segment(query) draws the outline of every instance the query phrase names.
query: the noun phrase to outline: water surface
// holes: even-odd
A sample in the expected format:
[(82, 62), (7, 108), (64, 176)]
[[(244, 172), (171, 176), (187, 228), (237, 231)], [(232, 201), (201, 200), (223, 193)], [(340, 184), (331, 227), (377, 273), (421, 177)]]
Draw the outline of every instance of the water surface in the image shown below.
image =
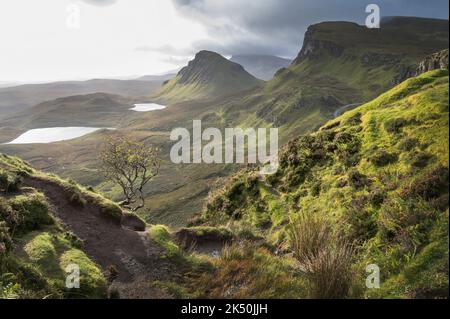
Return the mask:
[(139, 104), (135, 104), (135, 107), (130, 109), (130, 110), (138, 112), (147, 112), (152, 111), (161, 110), (166, 108), (166, 106), (154, 103), (143, 103)]
[(18, 137), (14, 140), (5, 144), (43, 144), (74, 139), (94, 132), (105, 128), (79, 127), (54, 127), (52, 128), (45, 128), (33, 129), (29, 130)]

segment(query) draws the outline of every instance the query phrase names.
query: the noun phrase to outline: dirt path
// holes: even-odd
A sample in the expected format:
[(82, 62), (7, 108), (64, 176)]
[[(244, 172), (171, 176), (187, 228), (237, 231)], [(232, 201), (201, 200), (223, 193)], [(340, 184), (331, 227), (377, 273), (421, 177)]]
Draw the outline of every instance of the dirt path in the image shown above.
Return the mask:
[(101, 214), (98, 206), (89, 203), (82, 207), (75, 207), (69, 203), (64, 192), (58, 184), (30, 177), (25, 179), (24, 184), (34, 188), (44, 193), (51, 205), (53, 213), (64, 225), (84, 242), (83, 250), (106, 271), (112, 264), (118, 271), (118, 277), (111, 286), (119, 291), (121, 298), (139, 298), (143, 299), (154, 298), (169, 298), (170, 296), (160, 289), (152, 286), (151, 282), (158, 280), (168, 280), (173, 272), (169, 263), (160, 258), (162, 251), (144, 232), (137, 232), (124, 228)]

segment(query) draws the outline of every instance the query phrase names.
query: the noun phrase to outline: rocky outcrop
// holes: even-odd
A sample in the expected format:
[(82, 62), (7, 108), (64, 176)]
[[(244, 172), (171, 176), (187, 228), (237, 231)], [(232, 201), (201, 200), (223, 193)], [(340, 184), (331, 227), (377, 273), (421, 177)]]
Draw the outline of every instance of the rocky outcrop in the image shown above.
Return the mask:
[(299, 54), (293, 63), (298, 64), (307, 58), (316, 59), (327, 53), (336, 58), (340, 57), (344, 51), (343, 47), (331, 41), (319, 39), (315, 39), (315, 33), (318, 31), (317, 26), (313, 25), (314, 26), (310, 26), (305, 34), (304, 43), (302, 48)]
[(419, 75), (426, 72), (437, 69), (448, 69), (449, 67), (449, 51), (450, 50), (446, 49), (428, 56), (422, 61), (419, 64), (419, 65), (416, 70), (417, 75)]
[(449, 69), (449, 50), (447, 49), (432, 54), (428, 56), (417, 65), (410, 66), (401, 68), (398, 74), (392, 81), (393, 86), (398, 84), (404, 81), (409, 78), (414, 77), (429, 71), (439, 69)]

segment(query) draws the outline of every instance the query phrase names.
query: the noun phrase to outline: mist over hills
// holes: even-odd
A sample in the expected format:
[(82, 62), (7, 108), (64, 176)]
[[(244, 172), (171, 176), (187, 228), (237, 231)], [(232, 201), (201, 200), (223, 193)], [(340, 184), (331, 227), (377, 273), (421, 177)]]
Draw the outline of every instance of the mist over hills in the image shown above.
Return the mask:
[(252, 55), (233, 55), (230, 59), (230, 61), (237, 63), (241, 65), (250, 73), (259, 79), (267, 81), (271, 79), (279, 69), (286, 67), (293, 61), (291, 60), (275, 56), (265, 55), (260, 55), (254, 54)]

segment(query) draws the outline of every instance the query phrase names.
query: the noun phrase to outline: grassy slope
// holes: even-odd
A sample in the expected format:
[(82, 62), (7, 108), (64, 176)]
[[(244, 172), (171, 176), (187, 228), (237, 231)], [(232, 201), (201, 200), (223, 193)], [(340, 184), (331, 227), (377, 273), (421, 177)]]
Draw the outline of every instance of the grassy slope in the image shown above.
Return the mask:
[[(0, 174), (1, 178), (0, 195), (0, 298), (106, 298), (107, 282), (99, 266), (88, 257), (83, 251), (83, 244), (77, 237), (68, 231), (54, 218), (46, 198), (39, 190), (20, 186), (21, 176), (33, 176), (56, 183), (61, 187), (61, 196), (69, 196), (76, 203), (88, 200), (96, 203), (102, 207), (114, 218), (120, 218), (121, 210), (111, 202), (73, 183), (69, 183), (51, 175), (47, 175), (30, 168), (26, 163), (19, 159), (0, 154)], [(73, 262), (80, 267), (81, 276), (80, 281), (80, 289), (74, 290), (65, 289), (66, 267)]]
[[(263, 238), (268, 245), (286, 253), (286, 257), (275, 257), (266, 250), (265, 254), (289, 262), (290, 247), (286, 231), (299, 214), (322, 216), (336, 230), (343, 234), (356, 248), (353, 260), (354, 280), (350, 294), (354, 297), (382, 297), (387, 298), (442, 297), (448, 295), (448, 138), (449, 129), (448, 71), (432, 71), (403, 83), (372, 101), (330, 122), (316, 133), (300, 137), (286, 145), (281, 158), (281, 167), (277, 174), (262, 182), (254, 171), (242, 172), (229, 181), (228, 185), (212, 195), (205, 211), (197, 222), (213, 226), (226, 225), (250, 237)], [(249, 253), (242, 252), (218, 261), (214, 278), (224, 277), (223, 282), (233, 282), (235, 277), (226, 264), (239, 262), (244, 273), (258, 260)], [(381, 289), (365, 289), (365, 267), (369, 264), (378, 264), (381, 270)], [(259, 279), (246, 276), (247, 285), (234, 287), (240, 297), (250, 287), (260, 284)], [(289, 295), (304, 296), (305, 291), (292, 291), (288, 284), (283, 287), (275, 286)], [(207, 277), (201, 277), (200, 283), (212, 289)]]

